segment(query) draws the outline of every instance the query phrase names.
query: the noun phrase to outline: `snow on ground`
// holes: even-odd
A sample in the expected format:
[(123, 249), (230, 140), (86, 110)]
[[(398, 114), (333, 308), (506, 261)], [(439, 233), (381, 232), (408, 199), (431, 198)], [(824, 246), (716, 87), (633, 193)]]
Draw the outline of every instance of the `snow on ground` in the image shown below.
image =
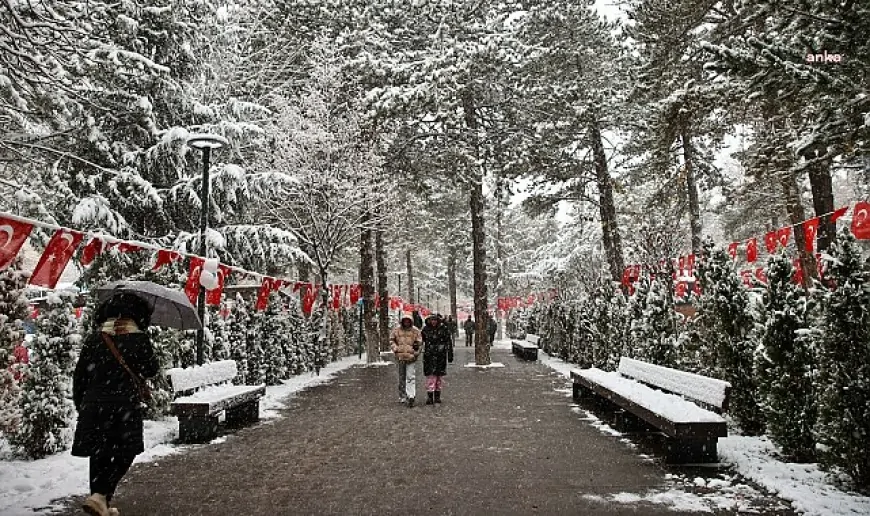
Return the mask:
[(502, 363), (498, 362), (493, 362), (487, 365), (478, 365), (474, 363), (467, 363), (464, 367), (470, 368), (483, 369), (502, 368), (506, 366)]
[[(14, 459), (8, 443), (0, 437), (0, 513), (4, 516), (32, 516), (37, 512), (53, 509), (52, 501), (88, 492), (88, 458), (73, 457), (69, 451), (39, 460), (29, 461)], [(279, 410), (285, 407), (290, 396), (311, 387), (328, 382), (339, 372), (362, 362), (354, 355), (332, 363), (321, 370), (319, 376), (306, 373), (287, 380), (281, 385), (266, 387), (266, 396), (260, 400), (260, 416), (265, 419), (280, 417)], [(196, 446), (181, 446), (173, 443), (178, 434), (178, 418), (171, 417), (158, 421), (145, 421), (145, 452), (136, 458), (136, 463), (151, 462), (161, 457), (180, 452)], [(226, 437), (220, 437), (211, 443), (223, 442)]]
[(733, 464), (737, 472), (770, 490), (776, 492), (783, 498), (790, 501), (794, 508), (809, 515), (847, 515), (870, 514), (870, 497), (844, 492), (830, 483), (825, 472), (821, 471), (817, 464), (788, 463), (777, 460), (775, 446), (765, 437), (730, 436), (719, 440), (719, 455), (723, 461)]
[[(830, 478), (815, 464), (787, 463), (777, 459), (777, 450), (767, 437), (749, 437), (732, 435), (718, 440), (718, 449), (720, 460), (733, 466), (736, 473), (787, 500), (797, 511), (814, 516), (848, 516), (870, 514), (870, 497), (845, 492), (832, 485)], [(683, 484), (682, 488), (672, 487), (664, 491), (651, 491), (641, 496), (630, 493), (618, 493), (606, 496), (586, 495), (588, 499), (599, 500), (603, 503), (630, 503), (645, 502), (669, 505), (674, 511), (695, 511), (710, 512), (723, 509), (744, 512), (758, 512), (746, 505), (747, 500), (763, 496), (751, 486), (740, 484), (735, 476), (733, 480), (695, 478), (688, 482), (682, 476), (669, 474), (665, 477), (673, 484)], [(582, 419), (606, 435), (618, 437), (623, 435), (592, 414), (575, 405), (570, 409)], [(540, 361), (569, 380), (574, 365), (541, 353)], [(571, 391), (567, 389), (556, 389), (570, 397)], [(686, 493), (685, 488), (694, 491)]]

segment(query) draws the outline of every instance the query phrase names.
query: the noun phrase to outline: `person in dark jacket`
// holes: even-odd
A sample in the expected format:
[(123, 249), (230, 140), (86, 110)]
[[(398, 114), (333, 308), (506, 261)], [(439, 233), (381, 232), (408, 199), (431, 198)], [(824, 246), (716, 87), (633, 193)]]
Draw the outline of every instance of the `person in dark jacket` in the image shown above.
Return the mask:
[(447, 364), (453, 362), (453, 339), (447, 326), (443, 322), (440, 315), (436, 314), (427, 318), (426, 323), (422, 331), (423, 345), (423, 365), (427, 388), (427, 405), (441, 402), (441, 393), (443, 385), (442, 377), (446, 375)]
[[(73, 400), (79, 415), (72, 450), (74, 456), (89, 457), (89, 475), (91, 495), (85, 500), (83, 508), (86, 513), (96, 516), (118, 515), (117, 509), (109, 507), (117, 485), (129, 469), (136, 455), (144, 452), (142, 400), (136, 384), (159, 373), (159, 365), (146, 330), (150, 323), (150, 311), (147, 301), (133, 294), (124, 293), (116, 295), (97, 308), (94, 317), (94, 326), (85, 340), (73, 377)], [(113, 344), (130, 371), (123, 366), (110, 349), (109, 342)], [(135, 381), (130, 372), (139, 376)]]
[(467, 319), (463, 324), (463, 326), (466, 336), (465, 346), (469, 347), (472, 345), (475, 328), (475, 324), (470, 314)]
[(413, 322), (413, 326), (414, 326), (419, 329), (422, 329), (424, 321), (423, 320), (419, 311), (415, 310), (412, 313)]
[(489, 346), (493, 346), (498, 327), (495, 318), (492, 314), (488, 314), (487, 321), (487, 328), (489, 340)]

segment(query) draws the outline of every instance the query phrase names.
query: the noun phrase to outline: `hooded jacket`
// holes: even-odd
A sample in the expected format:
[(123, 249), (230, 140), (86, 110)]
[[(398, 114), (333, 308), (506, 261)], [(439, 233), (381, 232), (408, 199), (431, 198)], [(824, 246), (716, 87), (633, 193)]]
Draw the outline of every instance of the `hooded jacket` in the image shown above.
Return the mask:
[[(400, 324), (400, 326), (392, 330), (390, 338), (391, 348), (397, 360), (403, 362), (412, 363), (416, 361), (419, 356), (422, 343), (422, 335), (420, 330), (413, 325), (407, 329), (403, 328)], [(403, 315), (402, 319), (408, 319), (413, 320), (409, 315)]]

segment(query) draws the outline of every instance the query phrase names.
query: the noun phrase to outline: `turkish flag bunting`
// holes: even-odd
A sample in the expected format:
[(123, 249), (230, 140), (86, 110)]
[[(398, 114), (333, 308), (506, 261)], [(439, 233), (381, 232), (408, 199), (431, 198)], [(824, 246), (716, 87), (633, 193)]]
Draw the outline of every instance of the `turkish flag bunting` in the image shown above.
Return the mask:
[(353, 306), (357, 304), (361, 296), (361, 285), (357, 284), (350, 285), (349, 294), (350, 302)]
[(179, 253), (167, 250), (162, 249), (158, 251), (157, 258), (154, 266), (152, 270), (157, 270), (164, 266), (181, 259), (181, 255)]
[(772, 231), (765, 234), (764, 242), (767, 250), (768, 254), (775, 254), (777, 247), (777, 231)]
[(755, 277), (758, 281), (767, 285), (768, 279), (763, 268), (756, 268), (755, 271)]
[(0, 217), (0, 238), (3, 244), (0, 247), (0, 270), (6, 269), (13, 261), (18, 254), (21, 248), (33, 229), (33, 225), (12, 219)]
[(283, 286), (284, 282), (278, 279), (270, 277), (263, 277), (255, 305), (255, 311), (262, 311), (267, 308), (269, 296), (273, 290), (277, 290)]
[(216, 275), (218, 280), (218, 284), (217, 288), (207, 291), (206, 300), (206, 305), (216, 306), (220, 306), (223, 290), (225, 285), (226, 277), (231, 273), (231, 269), (227, 266), (222, 264), (218, 268)]
[(745, 286), (750, 287), (752, 287), (752, 271), (748, 270), (742, 270), (740, 274), (743, 282)]
[(58, 229), (49, 242), (29, 281), (30, 284), (54, 289), (66, 266), (83, 239), (83, 234), (76, 232)]
[(793, 259), (793, 263), (795, 271), (793, 278), (793, 282), (799, 285), (803, 284), (803, 280), (804, 276), (802, 264), (799, 258)]
[(830, 222), (833, 224), (840, 218), (848, 211), (848, 206), (846, 207), (842, 207), (833, 212), (830, 217)]
[(688, 287), (686, 282), (684, 281), (679, 281), (676, 285), (676, 297), (681, 298), (686, 296), (688, 292)]
[(396, 310), (401, 308), (402, 304), (402, 300), (400, 297), (392, 296), (390, 298), (390, 309), (392, 310)]
[(688, 275), (693, 276), (694, 276), (695, 270), (695, 254), (691, 254), (687, 256), (686, 264), (687, 266), (687, 271)]
[(808, 252), (813, 253), (815, 249), (815, 242), (820, 220), (817, 216), (803, 223), (802, 227), (805, 243), (805, 247)]
[(139, 246), (125, 242), (115, 242), (108, 247), (116, 249), (118, 252), (122, 253), (137, 252), (143, 250), (143, 248)]
[(314, 285), (309, 283), (310, 284), (304, 284), (303, 287), (302, 309), (304, 314), (310, 314), (316, 301), (317, 297), (317, 293), (318, 289)]
[(332, 306), (333, 310), (339, 310), (341, 306), (342, 292), (342, 285), (332, 285), (331, 290), (332, 288)]
[(870, 204), (866, 201), (861, 201), (856, 204), (853, 211), (851, 230), (857, 239), (866, 240), (870, 239)]
[(747, 262), (752, 263), (757, 260), (758, 252), (758, 246), (756, 237), (747, 241), (747, 248), (746, 252), (747, 256)]
[(200, 277), (202, 270), (204, 259), (199, 257), (191, 257), (190, 261), (189, 272), (185, 288), (185, 293), (192, 304), (196, 306), (200, 285)]
[(739, 244), (738, 242), (734, 242), (730, 244), (729, 243), (728, 252), (733, 261), (737, 258), (737, 255)]
[(89, 266), (105, 249), (105, 245), (104, 241), (96, 237), (92, 237), (84, 247), (80, 256), (80, 263), (84, 266)]
[(790, 226), (785, 227), (781, 228), (776, 232), (777, 238), (778, 243), (783, 247), (787, 247), (790, 239), (792, 230)]

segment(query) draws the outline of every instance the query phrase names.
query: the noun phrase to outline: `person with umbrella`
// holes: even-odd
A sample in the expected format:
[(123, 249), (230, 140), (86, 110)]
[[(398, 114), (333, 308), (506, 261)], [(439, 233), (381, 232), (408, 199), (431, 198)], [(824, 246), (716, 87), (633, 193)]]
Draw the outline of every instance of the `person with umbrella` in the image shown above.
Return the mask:
[(90, 496), (84, 501), (83, 510), (93, 516), (119, 515), (118, 509), (109, 507), (117, 485), (130, 468), (136, 455), (144, 452), (142, 405), (150, 401), (150, 391), (145, 380), (158, 374), (159, 364), (147, 332), (149, 325), (157, 319), (179, 328), (201, 326), (190, 303), (184, 296), (149, 282), (131, 282), (111, 285), (107, 288), (97, 289), (98, 300), (103, 300), (94, 313), (92, 327), (85, 338), (73, 378), (73, 401), (79, 415), (72, 450), (74, 456), (89, 457)]

